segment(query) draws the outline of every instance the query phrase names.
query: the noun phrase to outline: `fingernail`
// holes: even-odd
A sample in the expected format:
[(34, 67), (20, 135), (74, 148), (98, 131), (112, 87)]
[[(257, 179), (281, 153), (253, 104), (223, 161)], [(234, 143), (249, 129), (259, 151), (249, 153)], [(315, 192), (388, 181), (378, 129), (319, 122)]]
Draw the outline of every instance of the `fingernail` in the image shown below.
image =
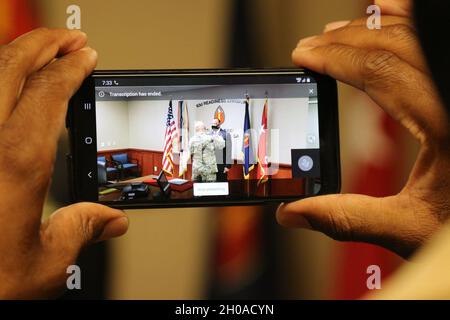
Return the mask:
[(90, 47), (85, 47), (79, 50), (83, 51), (88, 52), (92, 54), (93, 55), (97, 55), (97, 54), (96, 50)]
[(285, 204), (283, 201), (278, 207), (276, 211), (276, 215), (277, 215), (281, 212), (283, 207)]
[(77, 41), (81, 41), (86, 42), (87, 40), (87, 34), (84, 32), (80, 30), (75, 29), (73, 30), (69, 30), (70, 34), (71, 32), (72, 37), (76, 39)]
[(294, 55), (306, 52), (307, 51), (309, 51), (315, 48), (314, 46), (300, 46), (302, 47), (298, 47), (294, 49), (293, 54)]
[(311, 44), (319, 37), (317, 36), (313, 36), (309, 37), (302, 39), (298, 42), (297, 47), (312, 47), (312, 45)]
[(129, 221), (127, 217), (123, 216), (118, 218), (113, 219), (106, 224), (100, 237), (99, 236), (99, 241), (102, 241), (117, 237), (123, 235), (128, 229), (129, 225)]
[(85, 47), (79, 50), (82, 51), (88, 54), (93, 61), (97, 61), (98, 59), (98, 55), (97, 51), (93, 49), (90, 47)]
[(283, 211), (285, 208), (285, 203), (281, 203), (278, 208), (276, 213), (279, 223), (287, 227), (296, 228), (308, 229), (311, 230), (312, 228), (310, 224), (306, 218), (302, 215), (294, 212), (288, 213), (284, 213), (283, 215)]
[(346, 20), (344, 21), (337, 21), (329, 23), (324, 27), (324, 32), (327, 32), (335, 30), (343, 27), (349, 24), (352, 21)]
[(81, 36), (82, 36), (86, 38), (87, 38), (87, 34), (84, 32), (80, 30), (73, 30), (76, 32)]

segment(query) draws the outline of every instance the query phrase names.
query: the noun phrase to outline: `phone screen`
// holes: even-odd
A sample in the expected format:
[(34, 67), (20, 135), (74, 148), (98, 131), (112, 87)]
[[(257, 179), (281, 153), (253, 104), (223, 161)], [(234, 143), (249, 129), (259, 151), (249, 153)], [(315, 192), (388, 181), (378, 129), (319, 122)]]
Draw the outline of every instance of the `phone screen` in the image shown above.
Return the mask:
[[(95, 134), (90, 142), (95, 146), (97, 169), (93, 175), (96, 185), (98, 201), (106, 203), (135, 202), (159, 203), (163, 202), (192, 203), (210, 200), (218, 202), (230, 200), (263, 199), (287, 199), (315, 195), (321, 191), (321, 143), (319, 113), (319, 89), (315, 76), (298, 73), (279, 74), (210, 74), (150, 76), (112, 76), (104, 75), (95, 77), (95, 104), (88, 107), (95, 116)], [(166, 178), (171, 190), (167, 193), (160, 192), (160, 176)]]

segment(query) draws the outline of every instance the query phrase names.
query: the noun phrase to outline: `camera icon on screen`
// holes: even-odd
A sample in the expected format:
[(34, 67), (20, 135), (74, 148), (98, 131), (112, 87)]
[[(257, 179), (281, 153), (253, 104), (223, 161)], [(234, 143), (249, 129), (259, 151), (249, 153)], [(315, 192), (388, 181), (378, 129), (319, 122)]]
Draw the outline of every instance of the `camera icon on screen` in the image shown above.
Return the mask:
[(302, 171), (306, 172), (310, 171), (313, 167), (314, 163), (313, 159), (309, 156), (307, 155), (303, 155), (305, 156), (300, 157), (298, 161), (298, 166)]
[(320, 149), (291, 149), (292, 173), (293, 178), (320, 178)]

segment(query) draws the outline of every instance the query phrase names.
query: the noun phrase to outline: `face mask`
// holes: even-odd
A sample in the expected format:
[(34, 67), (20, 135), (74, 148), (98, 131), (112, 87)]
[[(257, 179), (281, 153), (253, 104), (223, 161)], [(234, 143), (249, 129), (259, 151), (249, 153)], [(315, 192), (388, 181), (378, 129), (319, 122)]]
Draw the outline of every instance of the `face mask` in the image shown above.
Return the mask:
[(219, 129), (219, 127), (215, 125), (212, 125), (212, 129), (215, 130)]

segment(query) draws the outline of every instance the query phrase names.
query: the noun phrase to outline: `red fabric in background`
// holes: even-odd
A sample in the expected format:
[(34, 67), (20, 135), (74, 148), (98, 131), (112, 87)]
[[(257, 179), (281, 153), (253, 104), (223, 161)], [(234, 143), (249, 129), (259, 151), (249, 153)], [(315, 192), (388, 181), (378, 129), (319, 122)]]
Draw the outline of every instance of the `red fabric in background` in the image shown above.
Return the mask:
[[(382, 286), (384, 280), (394, 271), (399, 264), (401, 260), (398, 256), (383, 248), (373, 245), (361, 243), (341, 243), (336, 246), (338, 246), (338, 263), (336, 271), (335, 282), (336, 286), (334, 294), (331, 298), (338, 299), (356, 299), (360, 298), (369, 291), (367, 287), (367, 267), (371, 265), (380, 265)], [(395, 148), (390, 148), (383, 166), (375, 165), (369, 163), (361, 164), (355, 179), (353, 188), (349, 192), (364, 194), (372, 196), (380, 197), (392, 195), (400, 191), (398, 188), (403, 163), (402, 152), (402, 145), (400, 139), (400, 126), (386, 114), (381, 118), (380, 125), (380, 129), (381, 133), (387, 135), (395, 144)]]
[(37, 11), (35, 10), (35, 6), (34, 1), (26, 0), (5, 0), (9, 1), (9, 5), (11, 9), (11, 13), (13, 16), (12, 20), (14, 24), (7, 36), (8, 41), (11, 41), (21, 35), (30, 31), (35, 28), (38, 24)]
[[(215, 251), (213, 269), (212, 287), (216, 294), (215, 298), (222, 298), (232, 296), (240, 292), (257, 279), (261, 270), (262, 256), (261, 257), (262, 231), (262, 213), (261, 207), (247, 206), (249, 207), (223, 207), (218, 210), (217, 215), (217, 233), (215, 237)], [(252, 292), (250, 298), (258, 293)]]

